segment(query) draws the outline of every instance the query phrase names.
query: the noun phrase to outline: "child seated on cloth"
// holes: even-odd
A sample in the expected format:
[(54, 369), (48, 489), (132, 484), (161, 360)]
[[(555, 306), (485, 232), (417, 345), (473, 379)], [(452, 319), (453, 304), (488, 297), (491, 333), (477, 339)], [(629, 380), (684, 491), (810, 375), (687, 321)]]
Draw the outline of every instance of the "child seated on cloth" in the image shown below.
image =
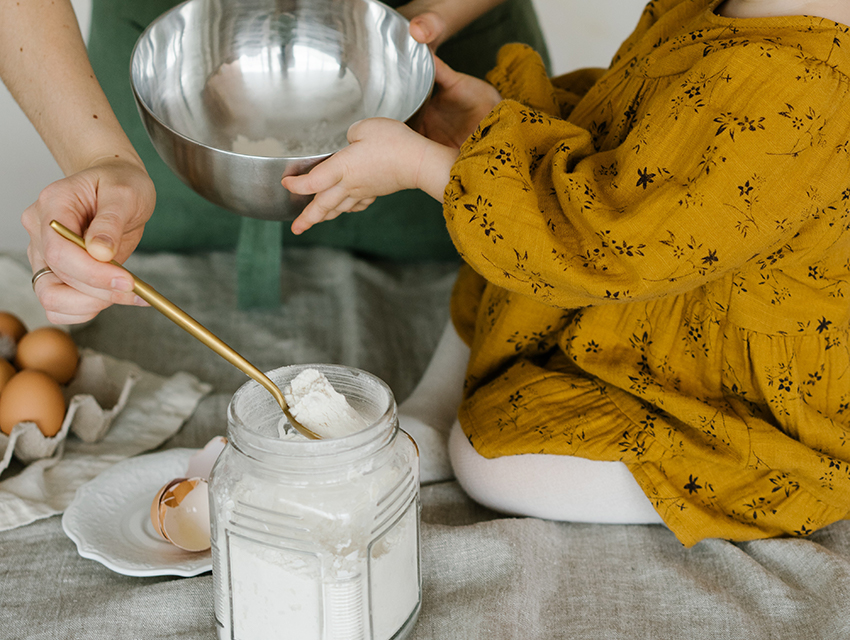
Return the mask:
[(292, 227), (296, 233), (344, 211), (362, 210), (377, 195), (415, 187), (443, 200), (446, 225), (465, 262), (452, 301), (452, 322), (420, 386), (401, 408), (415, 437), (437, 437), (460, 411), (448, 445), (455, 475), (474, 500), (508, 513), (564, 520), (607, 522), (663, 522), (688, 546), (709, 537), (743, 540), (785, 535), (803, 536), (847, 516), (850, 507), (850, 258), (850, 6), (815, 0), (653, 0), (607, 70), (584, 70), (549, 80), (538, 56), (524, 45), (507, 45), (486, 84), (438, 64), (438, 90), (418, 133), (394, 121), (364, 120), (350, 128), (350, 145), (305, 176), (285, 178), (284, 186), (296, 193), (318, 194)]

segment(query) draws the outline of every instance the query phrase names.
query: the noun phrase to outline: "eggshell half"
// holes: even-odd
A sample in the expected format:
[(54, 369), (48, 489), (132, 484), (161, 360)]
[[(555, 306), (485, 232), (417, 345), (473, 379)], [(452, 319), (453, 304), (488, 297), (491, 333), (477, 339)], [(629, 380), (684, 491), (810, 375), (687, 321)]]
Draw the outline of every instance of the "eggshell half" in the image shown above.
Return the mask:
[(192, 552), (203, 551), (210, 548), (210, 529), (208, 483), (202, 478), (175, 479), (160, 490), (153, 504), (151, 513), (153, 526), (164, 538), (179, 548)]
[(196, 477), (208, 480), (213, 466), (227, 443), (227, 439), (222, 436), (217, 436), (208, 442), (205, 447), (191, 456), (188, 463), (187, 472), (187, 477)]
[(160, 514), (162, 500), (165, 493), (175, 485), (187, 479), (185, 478), (178, 478), (171, 480), (161, 487), (155, 496), (151, 504), (150, 516), (152, 525), (158, 534), (167, 540), (167, 538), (162, 530), (162, 524)]

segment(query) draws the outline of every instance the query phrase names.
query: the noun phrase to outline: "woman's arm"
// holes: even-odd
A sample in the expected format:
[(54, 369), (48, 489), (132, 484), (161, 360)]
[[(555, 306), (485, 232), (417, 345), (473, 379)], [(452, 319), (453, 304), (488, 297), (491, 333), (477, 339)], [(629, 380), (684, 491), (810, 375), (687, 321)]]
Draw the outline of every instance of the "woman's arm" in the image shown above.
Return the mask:
[[(153, 186), (142, 163), (117, 120), (91, 68), (73, 9), (68, 0), (0, 0), (0, 76), (41, 136), (67, 178), (45, 188), (38, 201), (26, 210), (21, 219), (31, 238), (28, 253), (34, 271), (49, 264), (57, 277), (40, 278), (37, 291), (51, 321), (66, 323), (85, 321), (113, 302), (129, 304), (138, 303), (126, 272), (106, 262), (114, 258), (122, 262), (138, 244), (143, 226), (153, 211), (155, 198)], [(88, 255), (57, 236), (47, 225), (54, 218), (87, 238)]]
[(0, 76), (42, 137), (64, 173), (68, 175), (88, 167), (103, 157), (114, 157), (116, 146), (122, 145), (128, 158), (138, 158), (114, 116), (89, 63), (86, 50), (72, 6), (68, 0), (0, 0)]

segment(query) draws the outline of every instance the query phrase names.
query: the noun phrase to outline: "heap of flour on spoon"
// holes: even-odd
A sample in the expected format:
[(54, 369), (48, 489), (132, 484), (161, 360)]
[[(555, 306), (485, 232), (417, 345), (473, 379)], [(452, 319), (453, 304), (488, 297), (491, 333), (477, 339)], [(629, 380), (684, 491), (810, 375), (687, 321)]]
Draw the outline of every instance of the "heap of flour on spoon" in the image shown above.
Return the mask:
[[(359, 432), (369, 426), (366, 420), (351, 406), (343, 395), (337, 392), (325, 376), (317, 369), (305, 369), (294, 378), (283, 389), (283, 393), (292, 415), (296, 420), (322, 438), (335, 438), (347, 436)], [(282, 437), (292, 437), (293, 430), (284, 417), (278, 427)]]

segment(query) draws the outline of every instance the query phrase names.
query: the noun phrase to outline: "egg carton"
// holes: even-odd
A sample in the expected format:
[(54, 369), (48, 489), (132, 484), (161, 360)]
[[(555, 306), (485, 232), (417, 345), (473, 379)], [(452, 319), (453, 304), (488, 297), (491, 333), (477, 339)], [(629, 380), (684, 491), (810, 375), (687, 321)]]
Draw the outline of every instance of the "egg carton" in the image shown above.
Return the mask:
[(75, 376), (63, 390), (68, 408), (60, 430), (55, 436), (45, 437), (34, 422), (23, 422), (15, 425), (8, 436), (0, 432), (0, 474), (8, 467), (13, 455), (25, 464), (35, 460), (61, 456), (65, 441), (70, 432), (86, 443), (96, 443), (105, 436), (117, 415), (122, 411), (133, 388), (139, 377), (139, 370), (135, 365), (113, 359), (88, 349), (83, 349)]

